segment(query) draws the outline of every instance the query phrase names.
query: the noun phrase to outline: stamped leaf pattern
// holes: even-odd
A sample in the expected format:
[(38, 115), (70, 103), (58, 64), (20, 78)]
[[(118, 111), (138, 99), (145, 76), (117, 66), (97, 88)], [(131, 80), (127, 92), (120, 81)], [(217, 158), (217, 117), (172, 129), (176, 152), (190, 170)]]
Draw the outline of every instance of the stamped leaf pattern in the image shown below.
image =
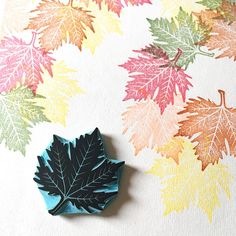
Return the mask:
[(85, 32), (85, 28), (90, 28), (90, 30), (94, 31), (92, 23), (93, 23), (93, 16), (86, 10), (81, 7), (77, 7), (73, 6), (73, 0), (69, 0), (68, 4), (64, 4), (58, 1), (54, 0), (42, 0), (39, 5), (36, 9), (32, 11), (33, 16), (27, 28), (30, 29), (37, 30), (41, 36), (40, 37), (40, 42), (42, 47), (47, 51), (57, 49), (61, 46), (63, 42), (67, 42), (67, 40), (72, 44), (76, 45), (80, 50), (83, 41), (86, 37)]
[(39, 83), (43, 83), (42, 73), (43, 75), (42, 69), (46, 69), (52, 77), (52, 67), (54, 59), (51, 57), (50, 53), (45, 52), (43, 49), (35, 46), (36, 34), (33, 32), (31, 42), (27, 43), (23, 39), (15, 37), (6, 37), (0, 41), (0, 92), (8, 92), (19, 84), (26, 86), (35, 92)]
[(0, 142), (4, 142), (7, 147), (11, 150), (16, 151), (20, 151), (24, 156), (26, 146), (30, 140), (30, 128), (34, 125), (41, 122), (45, 121), (49, 121), (46, 117), (43, 112), (43, 108), (36, 104), (35, 99), (45, 99), (41, 96), (37, 95), (35, 96), (30, 89), (21, 87), (20, 87), (6, 94), (0, 94)]
[(191, 77), (185, 74), (184, 70), (176, 66), (177, 63), (182, 54), (182, 50), (177, 50), (177, 53), (171, 61), (163, 50), (154, 46), (150, 46), (140, 51), (135, 51), (139, 54), (138, 58), (130, 58), (128, 62), (122, 65), (120, 65), (130, 72), (130, 77), (134, 79), (128, 82), (126, 89), (127, 94), (124, 100), (132, 99), (140, 101), (149, 97), (155, 101), (159, 106), (162, 114), (169, 103), (174, 104), (174, 97), (177, 92), (175, 87), (177, 87), (182, 96), (183, 101), (185, 101), (186, 93), (190, 86), (192, 86), (188, 79)]
[(178, 130), (178, 122), (186, 117), (177, 115), (183, 105), (180, 95), (179, 97), (178, 95), (175, 106), (168, 106), (163, 115), (161, 115), (160, 109), (155, 102), (148, 98), (145, 102), (140, 102), (132, 106), (128, 107), (127, 111), (122, 114), (123, 121), (124, 125), (124, 133), (129, 132), (131, 135), (130, 142), (133, 143), (135, 150), (135, 156), (144, 148), (151, 148), (151, 149), (160, 147), (168, 142), (175, 134)]
[(214, 166), (210, 165), (205, 171), (201, 171), (201, 163), (197, 160), (197, 156), (195, 154), (194, 145), (188, 140), (183, 140), (183, 149), (179, 155), (179, 162), (178, 166), (173, 159), (167, 159), (165, 158), (157, 159), (151, 169), (147, 173), (158, 176), (161, 180), (162, 187), (161, 194), (165, 208), (164, 215), (167, 215), (173, 212), (181, 212), (193, 206), (200, 208), (208, 217), (209, 221), (212, 221), (213, 213), (216, 208), (221, 206), (219, 194), (222, 193), (228, 198), (230, 198), (230, 188), (234, 177), (229, 172), (227, 166), (220, 164)]
[(50, 120), (51, 122), (55, 123), (59, 123), (66, 126), (66, 119), (69, 109), (69, 99), (74, 96), (82, 92), (82, 91), (78, 85), (77, 81), (70, 79), (72, 73), (76, 71), (67, 67), (63, 61), (60, 62), (56, 62), (53, 67), (54, 78), (52, 79), (49, 74), (45, 74), (44, 79), (44, 84), (40, 84), (37, 92), (45, 97), (45, 99), (37, 99), (36, 101), (38, 105), (44, 107), (44, 112)]
[(187, 68), (189, 64), (193, 62), (197, 54), (205, 55), (210, 56), (214, 56), (206, 52), (202, 51), (201, 47), (198, 43), (203, 42), (207, 39), (209, 33), (208, 29), (203, 27), (199, 24), (193, 19), (193, 15), (186, 12), (180, 7), (179, 13), (174, 21), (174, 19), (169, 20), (165, 18), (157, 18), (153, 20), (149, 19), (148, 20), (150, 24), (150, 29), (155, 40), (155, 44), (164, 50), (170, 58), (174, 58), (179, 48), (183, 52), (177, 63), (178, 66)]
[(234, 60), (235, 62), (236, 58), (236, 22), (234, 22), (230, 24), (225, 21), (221, 19), (216, 19), (218, 15), (218, 14), (215, 13), (210, 11), (203, 11), (197, 15), (201, 23), (207, 25), (212, 29), (209, 40), (204, 43), (204, 45), (208, 47), (209, 50), (216, 50), (216, 49), (220, 50), (216, 58), (222, 58), (226, 57), (235, 59)]
[[(202, 169), (204, 170), (210, 163), (213, 164), (218, 163), (219, 159), (223, 159), (222, 152), (227, 153), (227, 150), (231, 156), (236, 156), (236, 108), (228, 108), (226, 105), (225, 92), (219, 89), (220, 97), (220, 101), (219, 105), (211, 101), (200, 97), (197, 99), (190, 99), (190, 100), (184, 110), (178, 114), (186, 114), (188, 118), (180, 122), (180, 128), (177, 134), (181, 136), (186, 136), (190, 138), (196, 135), (198, 136), (193, 138), (193, 142), (197, 142), (196, 151), (198, 158), (202, 163)], [(227, 141), (229, 147), (228, 151), (225, 141)]]

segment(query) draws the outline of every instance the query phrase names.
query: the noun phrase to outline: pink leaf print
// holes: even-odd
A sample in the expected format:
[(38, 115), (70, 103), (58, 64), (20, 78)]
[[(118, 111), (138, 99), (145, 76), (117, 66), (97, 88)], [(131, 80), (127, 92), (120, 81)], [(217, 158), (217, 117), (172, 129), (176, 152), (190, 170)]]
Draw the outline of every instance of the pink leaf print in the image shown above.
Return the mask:
[[(92, 0), (95, 2), (99, 5), (100, 9), (103, 2), (104, 3), (107, 5), (109, 11), (114, 11), (112, 12), (116, 13), (119, 17), (121, 12), (124, 7), (124, 6), (121, 1), (122, 0)], [(151, 1), (149, 0), (124, 0), (125, 4), (128, 5), (129, 3), (134, 6), (137, 6), (142, 5), (146, 3), (151, 4)]]
[(176, 56), (173, 60), (169, 59), (165, 52), (161, 49), (154, 46), (150, 46), (140, 51), (134, 51), (140, 54), (137, 58), (130, 58), (128, 62), (120, 66), (126, 69), (134, 80), (128, 82), (126, 89), (127, 94), (124, 100), (134, 99), (139, 101), (143, 99), (147, 99), (149, 97), (155, 101), (159, 106), (162, 114), (169, 103), (174, 104), (174, 97), (177, 93), (176, 88), (177, 87), (182, 96), (184, 102), (186, 97), (186, 92), (192, 84), (188, 81), (191, 77), (185, 74), (184, 70), (176, 65), (177, 62), (183, 51), (179, 50)]
[(35, 93), (39, 82), (43, 82), (42, 76), (43, 70), (41, 69), (45, 68), (49, 73), (52, 77), (52, 66), (54, 59), (48, 55), (51, 54), (46, 52), (42, 49), (34, 45), (37, 33), (33, 32), (31, 42), (27, 43), (22, 40), (15, 37), (5, 37), (0, 43), (0, 92), (8, 92), (17, 86), (17, 82), (29, 88)]

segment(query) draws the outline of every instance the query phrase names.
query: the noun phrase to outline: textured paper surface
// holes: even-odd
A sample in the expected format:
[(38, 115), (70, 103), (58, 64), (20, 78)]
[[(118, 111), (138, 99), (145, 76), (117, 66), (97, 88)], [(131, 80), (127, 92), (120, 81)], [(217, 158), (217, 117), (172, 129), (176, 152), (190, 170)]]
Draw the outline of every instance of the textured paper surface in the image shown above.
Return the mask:
[[(217, 203), (212, 215), (210, 211), (204, 212), (201, 201), (197, 203), (192, 201), (190, 193), (186, 195), (184, 210), (170, 212), (173, 206), (167, 204), (167, 209), (162, 194), (163, 186), (162, 169), (160, 161), (165, 160), (166, 168), (163, 175), (180, 173), (179, 179), (173, 181), (181, 182), (185, 178), (184, 171), (194, 163), (186, 163), (181, 155), (175, 158), (161, 158), (155, 149), (147, 148), (138, 151), (137, 157), (132, 143), (129, 142), (129, 134), (123, 134), (124, 129), (122, 115), (129, 106), (135, 105), (134, 100), (122, 101), (126, 95), (125, 86), (129, 80), (127, 71), (117, 65), (123, 65), (130, 57), (136, 57), (134, 50), (139, 50), (148, 45), (153, 41), (146, 18), (153, 19), (161, 17), (169, 18), (178, 14), (179, 6), (188, 11), (198, 12), (203, 9), (201, 5), (197, 5), (192, 1), (172, 1), (156, 0), (151, 3), (136, 7), (125, 7), (119, 17), (112, 15), (113, 22), (108, 34), (102, 29), (100, 36), (96, 35), (96, 42), (101, 42), (95, 51), (93, 41), (84, 41), (84, 47), (82, 51), (71, 44), (65, 44), (50, 55), (57, 60), (52, 69), (57, 76), (53, 88), (62, 93), (63, 100), (55, 96), (56, 107), (63, 103), (63, 109), (57, 109), (54, 113), (49, 103), (46, 109), (50, 112), (51, 123), (47, 122), (40, 123), (32, 129), (31, 141), (26, 145), (25, 157), (18, 151), (9, 150), (2, 142), (0, 146), (0, 184), (2, 213), (0, 219), (0, 229), (3, 235), (118, 235), (146, 235), (150, 236), (163, 235), (235, 235), (236, 194), (235, 175), (236, 162), (233, 157), (225, 156), (218, 167), (222, 170), (220, 177), (212, 171), (208, 171), (215, 179), (223, 180), (222, 186), (226, 189), (216, 194), (220, 204), (219, 208), (216, 198), (207, 205)], [(53, 134), (57, 134), (69, 140), (98, 126), (105, 136), (105, 141), (108, 145), (108, 154), (125, 160), (128, 166), (124, 171), (124, 180), (121, 184), (120, 197), (100, 216), (82, 216), (70, 218), (64, 217), (54, 218), (47, 214), (43, 202), (36, 186), (32, 179), (37, 163), (36, 156), (42, 152), (50, 141)], [(190, 81), (193, 86), (187, 92), (185, 99), (201, 97), (220, 104), (220, 96), (217, 89), (225, 90), (226, 95), (227, 107), (236, 107), (235, 83), (236, 65), (233, 59), (224, 58), (216, 59), (209, 57), (198, 55), (193, 63), (189, 65), (186, 73), (192, 77)], [(54, 97), (53, 92), (45, 89), (45, 84), (51, 87), (50, 74), (45, 71), (45, 83), (39, 83), (38, 89), (43, 96), (49, 96), (49, 100)], [(196, 163), (193, 173), (199, 173), (197, 192), (197, 196), (202, 196), (202, 186), (199, 178), (204, 181), (209, 176), (201, 174), (201, 162)], [(13, 29), (13, 34), (29, 43), (32, 37), (31, 32), (17, 33), (17, 29)], [(186, 154), (194, 156), (190, 144), (187, 140), (184, 144)], [(173, 157), (173, 153), (167, 153), (168, 146), (160, 148), (159, 152)], [(4, 1), (1, 1), (1, 19), (4, 24)], [(147, 174), (155, 163), (157, 175)], [(169, 188), (170, 198), (178, 185)], [(21, 22), (26, 22), (27, 14), (20, 15)], [(39, 1), (30, 1), (30, 6), (36, 7)], [(103, 16), (102, 20), (112, 22), (110, 16)], [(174, 168), (179, 158), (179, 164), (183, 169)], [(212, 185), (219, 187), (217, 181), (211, 181)], [(36, 102), (40, 106), (44, 105), (43, 100)], [(216, 190), (207, 188), (207, 192), (211, 193)], [(72, 83), (65, 87), (69, 78)], [(189, 186), (187, 180), (186, 187), (180, 186), (186, 190)], [(62, 73), (60, 68), (68, 68)], [(227, 174), (223, 169), (227, 165)], [(175, 145), (176, 151), (180, 147)], [(227, 187), (230, 186), (230, 195)]]

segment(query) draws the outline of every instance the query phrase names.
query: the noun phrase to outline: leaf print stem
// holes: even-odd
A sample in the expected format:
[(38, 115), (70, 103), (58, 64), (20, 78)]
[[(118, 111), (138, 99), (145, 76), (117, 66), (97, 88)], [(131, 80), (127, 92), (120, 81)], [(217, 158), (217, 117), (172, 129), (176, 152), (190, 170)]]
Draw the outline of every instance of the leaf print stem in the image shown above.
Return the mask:
[(65, 200), (63, 196), (58, 203), (53, 209), (49, 210), (49, 213), (53, 215), (57, 215), (56, 214), (61, 208), (65, 203), (66, 202), (66, 198)]
[(30, 43), (27, 45), (32, 45), (34, 48), (35, 44), (37, 33), (33, 31), (32, 33), (32, 37)]
[(212, 53), (206, 52), (200, 49), (202, 48), (200, 46), (198, 50), (200, 51), (196, 52), (196, 54), (197, 54), (205, 56), (212, 57), (216, 54)]
[(178, 48), (178, 51), (176, 55), (171, 61), (171, 62), (174, 67), (178, 66), (176, 65), (179, 59), (183, 53), (183, 51), (182, 50)]
[(71, 8), (73, 4), (73, 0), (69, 0), (68, 5), (69, 6), (71, 6)]
[(225, 91), (221, 90), (218, 90), (218, 91), (220, 94), (220, 103), (219, 107), (222, 107), (227, 108), (226, 103), (225, 95)]

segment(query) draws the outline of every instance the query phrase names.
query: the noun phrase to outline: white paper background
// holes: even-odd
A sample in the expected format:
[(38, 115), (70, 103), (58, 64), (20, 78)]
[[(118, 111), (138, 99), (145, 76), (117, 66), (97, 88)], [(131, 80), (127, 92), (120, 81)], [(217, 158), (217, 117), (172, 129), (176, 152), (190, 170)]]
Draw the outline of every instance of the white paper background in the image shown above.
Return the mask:
[[(108, 36), (93, 56), (88, 50), (79, 51), (75, 46), (66, 45), (55, 52), (56, 58), (64, 60), (67, 65), (78, 70), (76, 77), (85, 93), (76, 97), (71, 100), (69, 113), (66, 128), (51, 123), (40, 125), (33, 129), (32, 142), (27, 147), (27, 154), (24, 158), (19, 152), (15, 153), (7, 150), (4, 145), (0, 145), (0, 235), (7, 236), (52, 236), (72, 236), (76, 235), (85, 236), (149, 236), (170, 235), (187, 236), (191, 235), (220, 236), (236, 236), (236, 188), (235, 181), (232, 187), (232, 194), (230, 202), (222, 194), (221, 199), (222, 207), (215, 210), (212, 224), (208, 221), (207, 216), (199, 209), (192, 207), (182, 213), (173, 213), (168, 216), (163, 216), (164, 207), (160, 197), (160, 184), (158, 178), (144, 173), (152, 164), (157, 154), (149, 150), (144, 150), (138, 157), (134, 157), (132, 145), (128, 143), (128, 137), (122, 134), (122, 127), (121, 114), (131, 102), (122, 102), (125, 92), (125, 86), (127, 79), (127, 71), (116, 66), (125, 62), (129, 56), (133, 55), (132, 50), (141, 48), (151, 42), (151, 36), (146, 18), (156, 18), (161, 10), (157, 0), (151, 5), (146, 5), (142, 7), (129, 7), (124, 10), (121, 19), (122, 35), (114, 34)], [(122, 181), (120, 194), (113, 204), (99, 216), (89, 216), (53, 217), (47, 213), (43, 200), (32, 178), (36, 169), (37, 161), (36, 156), (41, 153), (51, 139), (53, 134), (57, 134), (66, 138), (71, 139), (94, 129), (95, 127), (99, 128), (104, 135), (108, 153), (120, 160), (126, 160), (126, 165)], [(236, 106), (236, 63), (228, 59), (217, 60), (210, 58), (198, 56), (195, 62), (189, 67), (188, 72), (193, 78), (192, 82), (194, 86), (188, 94), (188, 97), (201, 96), (219, 102), (219, 96), (217, 92), (219, 88), (225, 90), (227, 94), (227, 102), (229, 106)], [(231, 173), (236, 173), (236, 162), (228, 158), (225, 163), (230, 164)], [(4, 5), (4, 1), (0, 1), (1, 13)]]

